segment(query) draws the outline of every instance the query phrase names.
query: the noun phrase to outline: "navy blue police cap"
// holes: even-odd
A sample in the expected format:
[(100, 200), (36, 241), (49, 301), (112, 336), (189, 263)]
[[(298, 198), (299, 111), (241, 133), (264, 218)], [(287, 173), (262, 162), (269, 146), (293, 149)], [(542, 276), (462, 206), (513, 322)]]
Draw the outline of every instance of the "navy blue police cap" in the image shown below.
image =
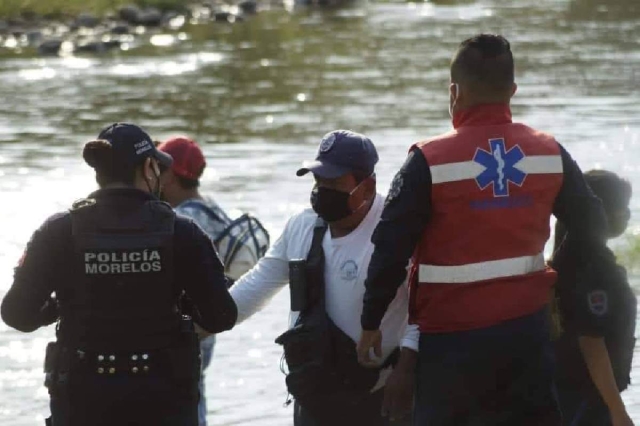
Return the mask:
[(154, 158), (161, 165), (167, 168), (171, 167), (173, 160), (169, 154), (159, 151), (155, 146), (149, 134), (140, 127), (134, 124), (126, 123), (114, 123), (103, 129), (98, 136), (98, 139), (108, 141), (112, 146), (115, 157), (118, 161), (125, 162), (136, 165), (140, 164), (147, 158)]
[(378, 161), (378, 156), (377, 151), (372, 141), (367, 137), (361, 134), (348, 130), (336, 130), (326, 134), (323, 138), (319, 146), (316, 158), (311, 162), (305, 162), (301, 168), (296, 172), (297, 176), (302, 176), (310, 172), (319, 177), (329, 179), (337, 178), (346, 174), (356, 172), (360, 172), (366, 174), (372, 174)]

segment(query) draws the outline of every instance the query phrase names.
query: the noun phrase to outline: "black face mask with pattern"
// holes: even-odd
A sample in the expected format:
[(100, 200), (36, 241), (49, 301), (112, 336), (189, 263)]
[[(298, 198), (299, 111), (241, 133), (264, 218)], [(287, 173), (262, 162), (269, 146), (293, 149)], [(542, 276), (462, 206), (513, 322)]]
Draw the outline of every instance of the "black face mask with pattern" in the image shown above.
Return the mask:
[(349, 198), (351, 194), (333, 189), (315, 186), (312, 191), (310, 198), (312, 208), (318, 215), (322, 219), (329, 223), (338, 221), (347, 217), (352, 214), (351, 208), (349, 206)]

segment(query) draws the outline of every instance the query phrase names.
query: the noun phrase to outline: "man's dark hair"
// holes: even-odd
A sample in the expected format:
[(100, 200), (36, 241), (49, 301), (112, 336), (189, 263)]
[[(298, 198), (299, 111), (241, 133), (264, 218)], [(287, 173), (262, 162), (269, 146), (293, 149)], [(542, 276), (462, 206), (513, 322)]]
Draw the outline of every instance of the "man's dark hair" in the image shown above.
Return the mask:
[(100, 187), (104, 187), (108, 185), (117, 183), (129, 185), (133, 185), (135, 181), (136, 169), (142, 167), (142, 164), (136, 165), (130, 162), (119, 160), (114, 157), (113, 147), (109, 142), (102, 140), (94, 140), (86, 144), (83, 150), (83, 157), (89, 166), (90, 166), (96, 171), (96, 181)]
[(198, 179), (190, 179), (180, 176), (176, 175), (177, 181), (181, 188), (186, 190), (198, 188), (200, 183)]
[(479, 96), (489, 98), (500, 97), (511, 94), (514, 81), (514, 62), (509, 42), (502, 35), (486, 34), (481, 34), (463, 41), (460, 45), (451, 63), (451, 79), (453, 83), (458, 83), (468, 87)]

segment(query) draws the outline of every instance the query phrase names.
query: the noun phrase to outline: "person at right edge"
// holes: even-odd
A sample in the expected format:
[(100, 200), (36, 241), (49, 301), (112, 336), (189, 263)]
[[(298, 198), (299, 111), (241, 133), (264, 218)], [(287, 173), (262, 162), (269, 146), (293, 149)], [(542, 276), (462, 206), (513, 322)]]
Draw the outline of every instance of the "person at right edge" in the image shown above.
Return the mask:
[(567, 249), (574, 252), (581, 265), (588, 265), (602, 251), (606, 221), (600, 201), (588, 188), (576, 163), (552, 136), (511, 121), (510, 100), (515, 93), (514, 64), (509, 42), (500, 35), (480, 34), (462, 42), (451, 63), (450, 108), (454, 130), (413, 146), (391, 187), (382, 216), (372, 238), (375, 248), (368, 271), (361, 321), (363, 332), (357, 348), (361, 364), (371, 363), (371, 350), (378, 354), (381, 336), (378, 325), (404, 276), (408, 258), (412, 257), (410, 272), (409, 323), (419, 325), (420, 334), (413, 422), (415, 426), (512, 425), (560, 426), (561, 420), (554, 384), (554, 356), (550, 338), (548, 309), (550, 289), (556, 280), (556, 273), (545, 265), (543, 251), (550, 234), (549, 224), (552, 213), (568, 227)]
[[(620, 394), (629, 384), (634, 350), (637, 307), (636, 298), (628, 282), (625, 268), (615, 264), (614, 254), (607, 250), (606, 255), (612, 260), (602, 268), (595, 268), (589, 271), (598, 280), (583, 280), (578, 274), (572, 252), (565, 249), (564, 239), (566, 234), (565, 226), (559, 220), (556, 224), (554, 251), (552, 266), (558, 273), (556, 296), (560, 310), (563, 332), (555, 344), (556, 355), (558, 367), (556, 376), (559, 400), (565, 426), (628, 426), (633, 425)], [(607, 239), (620, 236), (626, 229), (630, 215), (629, 206), (632, 191), (630, 183), (610, 171), (594, 170), (584, 173), (588, 185), (603, 202), (608, 221)]]

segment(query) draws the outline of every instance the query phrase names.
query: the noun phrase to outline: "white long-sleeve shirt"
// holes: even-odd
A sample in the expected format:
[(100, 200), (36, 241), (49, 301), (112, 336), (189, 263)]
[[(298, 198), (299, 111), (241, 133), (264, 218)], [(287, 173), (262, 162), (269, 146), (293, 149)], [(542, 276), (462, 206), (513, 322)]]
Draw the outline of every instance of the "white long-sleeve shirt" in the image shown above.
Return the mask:
[[(360, 317), (363, 305), (364, 285), (369, 263), (374, 247), (370, 239), (380, 218), (384, 205), (384, 198), (378, 193), (369, 212), (358, 227), (346, 236), (334, 238), (327, 232), (323, 240), (323, 247), (325, 258), (325, 297), (327, 313), (334, 323), (357, 343), (361, 334)], [(243, 321), (262, 309), (281, 288), (289, 283), (289, 260), (306, 259), (310, 249), (317, 216), (310, 208), (290, 217), (281, 235), (259, 262), (235, 283), (230, 292), (238, 307), (238, 322)], [(382, 347), (383, 353), (382, 362), (398, 345), (418, 351), (419, 332), (417, 326), (407, 326), (408, 314), (408, 292), (406, 283), (399, 288), (395, 298), (387, 310), (380, 327), (383, 338)], [(299, 312), (290, 312), (290, 327), (294, 324)]]

